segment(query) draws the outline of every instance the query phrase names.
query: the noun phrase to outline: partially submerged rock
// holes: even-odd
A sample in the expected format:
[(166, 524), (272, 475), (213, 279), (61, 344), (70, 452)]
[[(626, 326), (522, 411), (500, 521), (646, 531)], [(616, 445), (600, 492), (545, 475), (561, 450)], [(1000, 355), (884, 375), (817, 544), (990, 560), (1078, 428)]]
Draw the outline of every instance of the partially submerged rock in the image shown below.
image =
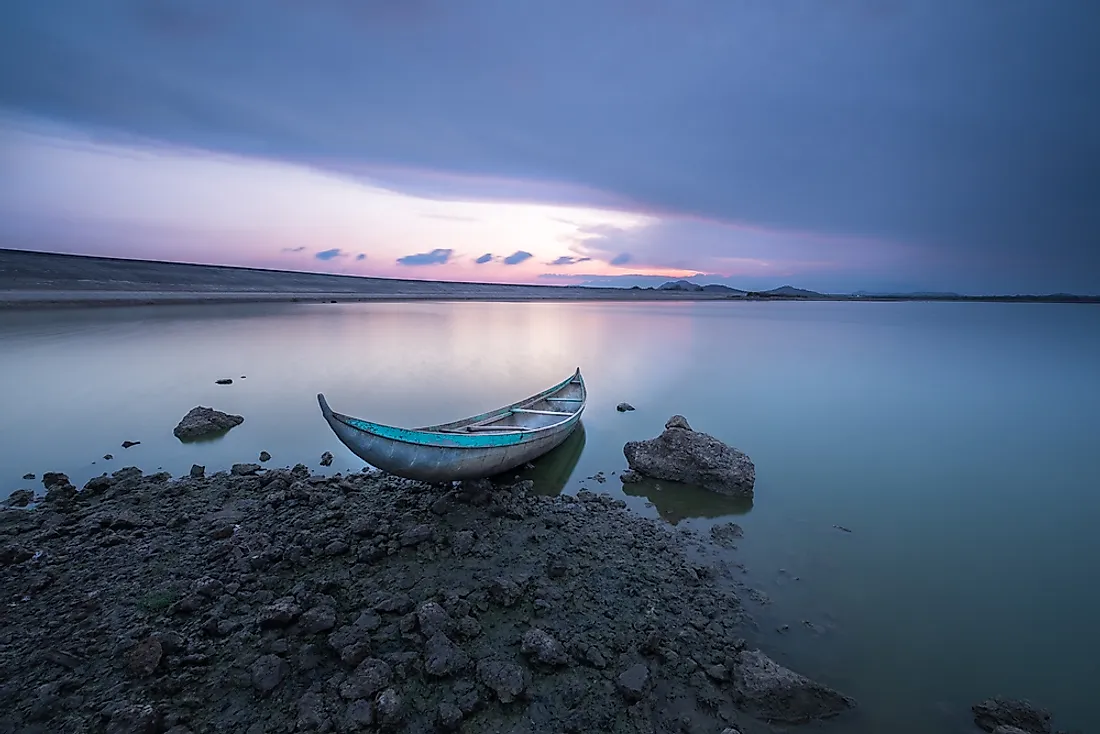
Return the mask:
[(229, 385), (233, 383), (232, 378), (221, 378), (214, 381), (219, 385)]
[(616, 407), (617, 412), (626, 412), (635, 410), (634, 406), (629, 403), (625, 402), (620, 402)]
[(980, 702), (972, 706), (976, 724), (985, 731), (994, 732), (998, 727), (1015, 728), (1033, 734), (1050, 734), (1052, 730), (1051, 713), (1047, 710), (1037, 707), (1027, 700), (1009, 699), (994, 697)]
[(173, 431), (174, 435), (181, 440), (190, 440), (225, 431), (242, 423), (245, 419), (239, 415), (228, 414), (205, 406), (196, 406), (185, 415)]
[(26, 489), (20, 489), (13, 492), (5, 501), (6, 505), (19, 508), (25, 507), (33, 501), (34, 496), (33, 491)]
[(721, 494), (752, 497), (754, 492), (755, 466), (747, 455), (708, 434), (692, 430), (684, 416), (676, 415), (669, 419), (661, 435), (653, 439), (627, 442), (624, 447), (624, 454), (632, 471), (649, 477), (699, 486)]
[(856, 706), (854, 699), (807, 678), (776, 663), (759, 650), (746, 650), (741, 653), (733, 674), (734, 691), (739, 708), (753, 716), (775, 722), (798, 723), (835, 716)]
[(326, 467), (331, 465), (334, 458), (331, 452), (326, 451), (321, 455), (320, 465)]

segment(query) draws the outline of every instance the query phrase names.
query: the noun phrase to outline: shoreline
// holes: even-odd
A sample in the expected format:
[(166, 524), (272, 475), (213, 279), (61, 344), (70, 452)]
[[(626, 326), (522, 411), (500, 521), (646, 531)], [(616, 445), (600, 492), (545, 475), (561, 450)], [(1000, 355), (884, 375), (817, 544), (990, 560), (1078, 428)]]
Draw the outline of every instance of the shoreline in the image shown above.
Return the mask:
[(632, 288), (480, 283), (384, 278), (226, 266), (149, 261), (0, 249), (0, 310), (17, 310), (184, 304), (436, 301), (524, 302), (545, 301), (674, 302), (964, 302), (1100, 304), (1100, 296), (1047, 295), (1043, 296), (935, 296), (816, 294), (787, 295), (750, 292), (745, 295), (716, 292)]
[(752, 623), (734, 589), (734, 570), (700, 557), (712, 543), (630, 512), (622, 501), (585, 490), (553, 498), (533, 494), (530, 482), (492, 484), (486, 480), (433, 486), (374, 472), (314, 476), (306, 466), (267, 470), (256, 464), (239, 464), (208, 477), (199, 466), (188, 476), (146, 475), (133, 466), (94, 478), (78, 491), (64, 475), (44, 474), (45, 495), (29, 509), (0, 508), (4, 602), (10, 610), (0, 654), (5, 681), (0, 731), (60, 731), (100, 720), (112, 731), (168, 731), (175, 734), (228, 730), (354, 729), (371, 723), (403, 731), (458, 730), (507, 733), (522, 722), (528, 732), (649, 731), (777, 732), (776, 725), (853, 715), (854, 700), (785, 669), (745, 642)]
[(268, 291), (260, 292), (147, 291), (91, 290), (71, 291), (0, 291), (0, 310), (16, 310), (165, 305), (252, 303), (344, 303), (428, 301), (439, 302), (589, 302), (599, 301), (620, 302), (727, 301), (726, 297), (703, 294), (650, 292), (625, 290), (621, 293), (578, 293), (571, 289), (562, 288), (562, 295), (518, 295), (487, 293), (419, 294), (415, 293), (393, 294), (364, 294), (340, 292), (312, 293)]

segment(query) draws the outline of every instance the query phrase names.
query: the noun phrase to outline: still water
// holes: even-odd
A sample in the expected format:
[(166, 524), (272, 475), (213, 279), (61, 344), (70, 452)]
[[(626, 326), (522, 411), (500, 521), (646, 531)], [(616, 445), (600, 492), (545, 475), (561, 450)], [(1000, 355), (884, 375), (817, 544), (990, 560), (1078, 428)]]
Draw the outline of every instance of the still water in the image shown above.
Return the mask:
[[(338, 443), (321, 418), (315, 396), (322, 391), (336, 410), (387, 423), (422, 426), (485, 411), (542, 389), (582, 367), (590, 393), (583, 429), (534, 471), (541, 492), (574, 492), (583, 485), (621, 497), (636, 511), (704, 533), (715, 523), (736, 520), (746, 531), (731, 559), (746, 566), (745, 583), (772, 600), (749, 608), (761, 624), (756, 636), (775, 657), (858, 698), (862, 710), (849, 724), (860, 731), (971, 732), (968, 704), (992, 694), (1027, 697), (1054, 710), (1058, 727), (1100, 732), (1095, 696), (1100, 677), (1100, 400), (1100, 307), (1066, 305), (889, 303), (400, 303), (180, 306), (0, 314), (0, 496), (33, 484), (20, 479), (25, 472), (64, 471), (77, 483), (128, 464), (180, 474), (197, 462), (214, 471), (270, 451), (273, 465), (312, 464), (328, 449), (337, 456), (331, 471), (358, 470), (362, 464)], [(749, 453), (757, 467), (756, 499), (750, 504), (669, 487), (623, 486), (610, 473), (624, 469), (623, 442), (656, 435), (672, 413)], [(245, 422), (217, 441), (182, 445), (171, 433), (180, 416), (199, 404), (246, 416)], [(616, 413), (620, 400), (635, 404), (637, 412)], [(600, 470), (610, 475), (605, 485), (586, 479)]]

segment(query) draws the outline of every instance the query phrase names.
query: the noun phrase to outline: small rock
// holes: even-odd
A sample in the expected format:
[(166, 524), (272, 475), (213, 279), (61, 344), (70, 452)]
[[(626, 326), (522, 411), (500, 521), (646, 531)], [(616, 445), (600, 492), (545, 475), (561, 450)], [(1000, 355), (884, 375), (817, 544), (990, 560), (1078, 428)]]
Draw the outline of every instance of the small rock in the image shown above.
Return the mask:
[(126, 449), (140, 444), (140, 441), (131, 441), (127, 440), (121, 443), (122, 448)]
[(105, 460), (113, 460), (113, 455), (109, 453), (108, 453), (103, 456), (104, 461)]
[(122, 705), (111, 713), (109, 722), (106, 728), (106, 734), (153, 734), (161, 730), (161, 715), (153, 706), (147, 704), (143, 705)]
[(375, 605), (375, 610), (380, 612), (387, 613), (406, 614), (414, 608), (414, 601), (406, 594), (399, 593), (386, 597)]
[(321, 455), (320, 465), (326, 467), (330, 466), (333, 462), (334, 458), (331, 452), (326, 451)]
[(192, 585), (192, 590), (196, 593), (204, 597), (212, 599), (220, 595), (224, 587), (220, 581), (211, 577), (207, 576), (199, 579)]
[(621, 673), (616, 680), (616, 687), (626, 700), (633, 702), (640, 700), (644, 695), (649, 682), (649, 670), (645, 663), (636, 663)]
[(71, 486), (71, 482), (66, 474), (58, 472), (47, 472), (43, 474), (41, 481), (45, 489), (49, 490), (54, 487), (63, 486), (67, 485)]
[(330, 630), (334, 628), (336, 623), (336, 615), (334, 610), (328, 606), (315, 606), (303, 613), (299, 619), (299, 628), (303, 634), (316, 634)]
[(419, 524), (407, 530), (401, 534), (399, 542), (403, 546), (414, 546), (432, 539), (434, 532), (433, 526), (428, 524)]
[(522, 668), (512, 663), (498, 660), (484, 659), (477, 663), (477, 676), (480, 681), (495, 692), (499, 700), (503, 703), (512, 703), (526, 688), (527, 682), (525, 672)]
[(269, 461), (272, 458), (270, 453), (266, 451), (261, 451), (259, 454), (259, 461), (262, 463)]
[(853, 699), (796, 673), (776, 663), (759, 650), (741, 652), (733, 677), (735, 700), (739, 708), (754, 717), (785, 723), (803, 723), (836, 715), (854, 707), (856, 703)]
[(833, 527), (834, 528), (846, 533), (851, 533), (852, 531), (846, 527), (834, 524)]
[(237, 463), (232, 465), (231, 470), (231, 474), (235, 476), (251, 476), (256, 474), (261, 468), (260, 464), (252, 463)]
[(521, 652), (532, 657), (536, 662), (549, 666), (566, 665), (569, 661), (569, 657), (561, 643), (542, 629), (535, 627), (527, 631), (521, 640)]
[(640, 483), (644, 478), (640, 474), (632, 470), (626, 470), (619, 475), (620, 481), (625, 484)]
[(439, 704), (438, 713), (438, 721), (441, 728), (445, 731), (453, 731), (458, 729), (462, 722), (463, 718), (463, 712), (459, 707), (452, 703), (445, 701)]
[(22, 479), (25, 480), (33, 480), (36, 478), (34, 473), (27, 473), (23, 475)]
[(459, 531), (454, 534), (452, 541), (452, 551), (457, 556), (465, 556), (471, 551), (475, 541), (475, 537), (473, 531)]
[(277, 687), (289, 672), (289, 664), (282, 658), (273, 654), (259, 656), (250, 669), (252, 685), (259, 691), (261, 695), (265, 695)]
[(743, 537), (743, 530), (738, 524), (731, 522), (714, 525), (710, 530), (710, 535), (715, 542), (725, 547), (732, 547), (736, 539)]
[(204, 478), (205, 472), (205, 466), (193, 464), (190, 470), (189, 476), (194, 479), (200, 479)]
[(301, 697), (297, 704), (298, 717), (297, 722), (297, 730), (307, 730), (318, 729), (325, 725), (327, 718), (324, 711), (323, 699), (316, 685)]
[(173, 434), (180, 440), (190, 440), (228, 430), (244, 422), (243, 416), (224, 413), (205, 406), (196, 406), (184, 416), (173, 430)]
[(21, 489), (15, 491), (9, 496), (5, 502), (6, 505), (19, 508), (25, 507), (31, 503), (34, 498), (33, 490)]
[(419, 628), (426, 637), (430, 637), (438, 633), (450, 634), (454, 627), (454, 623), (451, 617), (437, 602), (424, 602), (416, 611)]
[(983, 730), (992, 732), (999, 726), (1015, 727), (1031, 734), (1051, 734), (1051, 712), (1031, 704), (1028, 700), (1009, 699), (994, 697), (980, 702), (972, 706), (975, 723)]
[(340, 694), (343, 698), (351, 700), (369, 698), (389, 686), (393, 678), (393, 671), (390, 665), (384, 661), (376, 658), (364, 659), (340, 686)]
[(374, 721), (373, 706), (371, 702), (363, 699), (359, 699), (348, 704), (344, 714), (344, 721), (345, 729), (353, 731), (372, 726)]
[(404, 711), (403, 700), (396, 690), (392, 688), (388, 688), (380, 693), (376, 701), (379, 723), (385, 727), (393, 727), (400, 723), (404, 716)]
[(438, 632), (429, 638), (425, 645), (425, 672), (434, 677), (447, 677), (465, 668), (469, 663), (469, 657), (442, 632)]
[(276, 628), (289, 626), (302, 613), (300, 608), (293, 599), (288, 597), (278, 600), (261, 610), (258, 620), (260, 626), (264, 628)]
[(233, 383), (232, 378), (221, 378), (216, 380), (215, 379), (215, 383), (219, 385), (228, 385)]
[(34, 554), (22, 546), (14, 545), (8, 545), (0, 549), (0, 566), (5, 566), (16, 565), (32, 558)]
[(154, 637), (149, 637), (137, 645), (128, 656), (128, 664), (131, 671), (139, 677), (145, 677), (151, 675), (159, 665), (163, 654), (163, 649), (160, 641)]
[(623, 451), (631, 470), (645, 476), (697, 486), (721, 494), (752, 498), (754, 492), (755, 468), (749, 456), (707, 434), (692, 430), (684, 417), (677, 415), (668, 420), (664, 432), (654, 439), (626, 442)]
[(634, 411), (636, 409), (630, 404), (625, 402), (621, 402), (616, 406), (616, 410), (620, 412)]

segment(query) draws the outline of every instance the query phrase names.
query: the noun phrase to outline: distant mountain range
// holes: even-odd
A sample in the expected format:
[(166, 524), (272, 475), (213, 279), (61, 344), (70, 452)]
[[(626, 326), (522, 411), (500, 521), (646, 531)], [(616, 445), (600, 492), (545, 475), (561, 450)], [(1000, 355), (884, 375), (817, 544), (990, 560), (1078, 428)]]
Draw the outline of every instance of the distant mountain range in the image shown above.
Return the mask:
[(725, 293), (731, 296), (756, 297), (813, 298), (827, 298), (823, 294), (787, 285), (766, 291), (746, 291), (719, 284), (712, 284), (700, 285), (687, 280), (676, 280), (667, 282), (658, 287), (656, 290), (673, 291)]
[(861, 291), (849, 294), (826, 294), (787, 285), (764, 291), (746, 291), (719, 284), (700, 285), (688, 280), (667, 281), (656, 288), (647, 288), (646, 290), (724, 293), (730, 298), (743, 298), (747, 300), (781, 299), (786, 300), (826, 300), (843, 301), (866, 300), (889, 301), (964, 301), (1074, 303), (1100, 303), (1100, 296), (1087, 296), (1061, 293), (1038, 295), (1031, 294), (975, 296), (948, 292), (913, 292), (901, 293)]

